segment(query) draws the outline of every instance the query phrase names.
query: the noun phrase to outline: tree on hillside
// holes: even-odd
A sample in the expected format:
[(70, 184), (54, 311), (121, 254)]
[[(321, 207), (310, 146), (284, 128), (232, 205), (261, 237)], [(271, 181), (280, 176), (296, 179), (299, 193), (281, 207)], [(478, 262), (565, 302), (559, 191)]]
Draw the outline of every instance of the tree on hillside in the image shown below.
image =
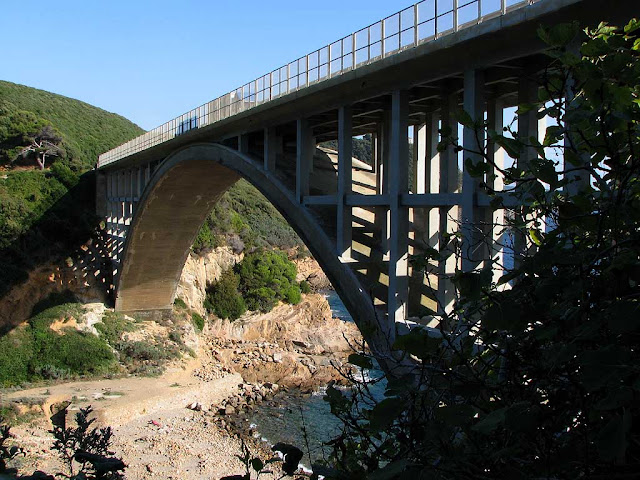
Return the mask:
[(19, 110), (5, 101), (0, 107), (0, 159), (5, 163), (12, 163), (22, 160), (34, 160), (41, 169), (45, 168), (48, 157), (65, 157), (65, 151), (62, 146), (62, 137), (47, 121), (28, 111)]
[[(485, 121), (473, 122), (469, 115), (461, 111), (457, 120), (468, 127), (480, 129), (518, 163), (506, 169), (494, 164), (485, 144), (476, 147), (483, 160), (465, 163), (468, 172), (479, 179), (499, 170), (520, 205), (509, 217), (507, 229), (525, 240), (529, 248), (513, 269), (495, 283), (490, 272), (456, 272), (452, 279), (459, 295), (454, 311), (446, 315), (441, 324), (459, 326), (452, 331), (443, 327), (437, 336), (418, 328), (399, 338), (394, 346), (417, 362), (413, 376), (388, 379), (384, 400), (371, 395), (370, 384), (357, 383), (360, 394), (346, 395), (334, 388), (327, 391), (332, 410), (344, 423), (343, 433), (332, 441), (334, 470), (323, 471), (327, 478), (540, 479), (638, 479), (640, 463), (640, 215), (640, 21), (633, 20), (622, 29), (604, 25), (581, 32), (575, 24), (540, 30), (540, 37), (548, 43), (552, 63), (540, 78), (539, 101), (519, 107), (518, 116), (534, 112), (552, 118), (543, 141), (491, 130)], [(452, 131), (440, 148), (462, 148)], [(362, 354), (351, 357), (351, 362), (369, 368), (373, 362)], [(579, 52), (572, 48), (577, 39), (582, 43)]]
[(19, 155), (24, 159), (33, 158), (36, 162), (42, 171), (46, 165), (47, 157), (60, 157), (65, 153), (61, 146), (62, 142), (62, 138), (54, 129), (51, 125), (46, 125), (41, 128), (33, 135), (26, 137), (31, 143), (21, 149)]

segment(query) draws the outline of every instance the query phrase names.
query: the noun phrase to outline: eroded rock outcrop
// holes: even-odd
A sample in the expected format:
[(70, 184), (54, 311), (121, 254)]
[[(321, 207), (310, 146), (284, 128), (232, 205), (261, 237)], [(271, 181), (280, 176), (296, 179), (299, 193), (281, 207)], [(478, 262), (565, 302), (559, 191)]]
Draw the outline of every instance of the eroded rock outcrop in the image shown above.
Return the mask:
[(209, 252), (201, 254), (190, 253), (183, 269), (177, 289), (176, 297), (182, 299), (186, 304), (188, 308), (199, 313), (201, 315), (205, 315), (205, 311), (203, 305), (205, 299), (207, 286), (215, 282), (219, 279), (223, 272), (229, 269), (242, 260), (243, 255), (234, 253), (230, 247), (225, 246), (216, 248)]

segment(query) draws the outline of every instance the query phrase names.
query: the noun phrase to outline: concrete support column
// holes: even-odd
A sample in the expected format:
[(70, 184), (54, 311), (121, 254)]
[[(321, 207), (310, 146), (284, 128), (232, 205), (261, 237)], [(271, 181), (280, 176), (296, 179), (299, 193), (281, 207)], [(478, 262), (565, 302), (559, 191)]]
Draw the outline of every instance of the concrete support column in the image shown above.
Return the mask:
[(373, 155), (376, 177), (376, 194), (382, 194), (382, 187), (384, 179), (383, 154), (384, 123), (378, 123), (376, 129), (374, 136), (374, 150)]
[[(438, 313), (442, 314), (452, 308), (455, 298), (455, 292), (453, 286), (448, 278), (449, 275), (453, 274), (457, 265), (457, 260), (449, 244), (443, 235), (457, 229), (458, 207), (440, 207), (438, 213), (439, 220), (438, 231), (438, 249), (440, 256), (438, 264)], [(438, 154), (437, 178), (439, 178), (438, 187), (438, 193), (453, 193), (458, 187), (458, 175), (457, 154), (451, 146)], [(443, 92), (441, 99), (440, 121), (442, 129), (451, 128), (453, 135), (457, 134), (458, 125), (454, 115), (458, 107), (458, 100), (456, 92)]]
[(249, 152), (249, 136), (247, 133), (243, 133), (245, 134), (238, 135), (238, 151), (243, 154), (248, 154)]
[(413, 192), (417, 194), (422, 194), (427, 193), (428, 187), (428, 177), (427, 168), (428, 164), (427, 153), (427, 123), (414, 127), (414, 137), (413, 141), (414, 155), (414, 181)]
[(394, 338), (394, 322), (406, 320), (408, 301), (408, 247), (409, 225), (409, 211), (408, 207), (401, 206), (401, 195), (408, 192), (408, 158), (409, 154), (408, 135), (408, 116), (409, 110), (408, 93), (404, 91), (394, 91), (392, 95), (391, 116), (391, 128), (389, 156), (389, 180), (388, 184), (389, 202), (389, 282), (388, 305), (389, 331), (390, 339)]
[[(471, 126), (464, 126), (463, 131), (463, 145), (465, 149), (463, 155), (463, 177), (461, 207), (462, 232), (463, 236), (462, 249), (462, 271), (470, 271), (476, 268), (480, 262), (488, 256), (485, 240), (482, 230), (484, 219), (481, 211), (477, 206), (477, 193), (481, 179), (472, 177), (468, 171), (467, 160), (475, 165), (483, 162), (483, 157), (481, 153), (484, 148), (484, 131), (483, 127), (477, 130)], [(470, 69), (464, 72), (464, 91), (463, 96), (464, 110), (470, 115), (472, 120), (480, 123), (484, 120), (485, 90), (483, 71)]]
[[(534, 110), (518, 115), (518, 137), (526, 144), (530, 143), (530, 137), (538, 138), (538, 125), (537, 112)], [(530, 72), (525, 72), (519, 79), (518, 104), (532, 103), (537, 102), (538, 86)], [(525, 232), (517, 230), (513, 230), (513, 239), (514, 267), (518, 268), (522, 259), (522, 255), (527, 251), (527, 237)], [(524, 149), (520, 157), (517, 161), (518, 168), (528, 168), (530, 164), (530, 160), (536, 157), (537, 154), (533, 148), (529, 147)], [(521, 222), (526, 220), (522, 216), (516, 208), (516, 221)]]
[(264, 170), (271, 172), (275, 172), (276, 168), (277, 152), (277, 146), (276, 131), (275, 127), (265, 127), (264, 130)]
[(96, 196), (95, 200), (96, 210), (96, 215), (99, 217), (107, 217), (108, 213), (108, 202), (109, 204), (108, 195), (108, 175), (103, 172), (96, 170)]
[[(493, 212), (489, 211), (492, 229), (491, 234), (491, 258), (495, 260), (497, 264), (493, 264), (493, 280), (496, 281), (505, 273), (502, 268), (505, 259), (503, 246), (504, 244), (503, 233), (505, 221), (505, 209), (499, 209)], [(490, 161), (490, 165), (485, 182), (488, 188), (497, 192), (504, 190), (504, 180), (502, 175), (498, 169), (504, 169), (504, 157), (505, 153), (502, 147), (489, 139), (487, 139), (487, 153)], [(504, 126), (504, 105), (502, 100), (493, 98), (488, 100), (487, 105), (487, 120), (489, 129), (497, 132), (501, 132)]]
[(352, 240), (352, 207), (346, 205), (346, 195), (352, 194), (352, 110), (350, 106), (343, 106), (338, 109), (338, 166), (337, 231), (337, 254), (344, 258), (350, 258), (351, 254)]
[(309, 183), (311, 167), (313, 160), (313, 156), (315, 149), (315, 139), (313, 135), (307, 119), (297, 119), (296, 152), (296, 197), (301, 204), (303, 202), (304, 196), (308, 196), (310, 187)]

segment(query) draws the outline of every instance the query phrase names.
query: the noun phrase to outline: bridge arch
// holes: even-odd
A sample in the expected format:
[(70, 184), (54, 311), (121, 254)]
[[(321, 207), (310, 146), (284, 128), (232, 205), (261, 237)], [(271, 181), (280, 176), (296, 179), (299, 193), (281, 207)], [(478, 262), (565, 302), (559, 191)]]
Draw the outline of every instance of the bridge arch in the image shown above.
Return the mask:
[(332, 283), (375, 354), (383, 363), (390, 354), (390, 342), (395, 332), (387, 331), (378, 319), (368, 292), (364, 290), (353, 271), (335, 255), (335, 242), (330, 239), (307, 209), (298, 202), (287, 187), (272, 173), (261, 168), (249, 156), (217, 143), (197, 143), (178, 150), (168, 156), (155, 170), (139, 202), (125, 241), (117, 284), (116, 309), (122, 311), (148, 310), (150, 304), (159, 309), (171, 308), (180, 276), (191, 247), (200, 227), (219, 198), (238, 180), (243, 177), (262, 192), (265, 196), (280, 212), (308, 247)]

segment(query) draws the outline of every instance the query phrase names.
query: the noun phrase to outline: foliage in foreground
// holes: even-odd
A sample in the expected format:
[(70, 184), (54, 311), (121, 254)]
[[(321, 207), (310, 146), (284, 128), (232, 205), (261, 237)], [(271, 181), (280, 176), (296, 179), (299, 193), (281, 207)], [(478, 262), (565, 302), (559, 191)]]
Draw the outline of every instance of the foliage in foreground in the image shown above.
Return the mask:
[(0, 474), (6, 473), (11, 475), (15, 478), (52, 480), (56, 477), (61, 477), (73, 480), (117, 480), (125, 478), (122, 473), (127, 466), (109, 450), (111, 445), (113, 432), (110, 427), (100, 428), (91, 428), (96, 418), (91, 418), (93, 411), (92, 407), (80, 408), (79, 412), (75, 414), (76, 427), (67, 427), (66, 420), (68, 403), (50, 418), (54, 427), (49, 433), (55, 438), (50, 450), (56, 451), (67, 469), (67, 473), (59, 472), (54, 476), (38, 471), (31, 476), (15, 477), (16, 470), (7, 468), (7, 462), (21, 454), (24, 455), (24, 450), (16, 445), (10, 446), (4, 445), (11, 437), (10, 428), (4, 424), (0, 417)]
[[(453, 278), (459, 296), (453, 313), (442, 318), (442, 331), (433, 333), (418, 329), (398, 339), (394, 347), (418, 361), (414, 371), (389, 377), (384, 399), (375, 398), (367, 383), (358, 382), (359, 393), (351, 396), (330, 388), (327, 395), (333, 412), (342, 420), (345, 431), (331, 442), (333, 449), (332, 470), (327, 470), (328, 478), (532, 479), (635, 478), (640, 470), (640, 353), (640, 64), (640, 22), (633, 20), (623, 29), (602, 25), (581, 35), (576, 25), (563, 25), (539, 32), (549, 46), (553, 65), (542, 76), (538, 103), (519, 106), (519, 116), (534, 111), (552, 118), (543, 141), (488, 130), (488, 126), (461, 112), (458, 120), (467, 127), (485, 130), (489, 138), (516, 160), (516, 165), (502, 170), (514, 197), (525, 205), (514, 210), (506, 229), (526, 242), (528, 249), (516, 260), (514, 269), (494, 284), (490, 270), (470, 273), (457, 272)], [(481, 162), (466, 161), (466, 171), (480, 180), (497, 168), (484, 145), (480, 145)], [(369, 368), (373, 364), (365, 355), (353, 355), (352, 363)], [(579, 55), (567, 47), (578, 34), (583, 39)], [(452, 136), (441, 144), (441, 148), (461, 148)], [(559, 165), (552, 149), (564, 153), (565, 165)], [(429, 269), (428, 257), (420, 263)], [(562, 97), (570, 91), (566, 104)]]
[(217, 283), (208, 289), (205, 307), (221, 318), (236, 319), (245, 313), (247, 309), (265, 313), (271, 311), (278, 301), (294, 304), (300, 303), (301, 297), (301, 290), (296, 280), (296, 265), (289, 260), (284, 252), (273, 250), (265, 250), (249, 254), (232, 270), (225, 272)]

